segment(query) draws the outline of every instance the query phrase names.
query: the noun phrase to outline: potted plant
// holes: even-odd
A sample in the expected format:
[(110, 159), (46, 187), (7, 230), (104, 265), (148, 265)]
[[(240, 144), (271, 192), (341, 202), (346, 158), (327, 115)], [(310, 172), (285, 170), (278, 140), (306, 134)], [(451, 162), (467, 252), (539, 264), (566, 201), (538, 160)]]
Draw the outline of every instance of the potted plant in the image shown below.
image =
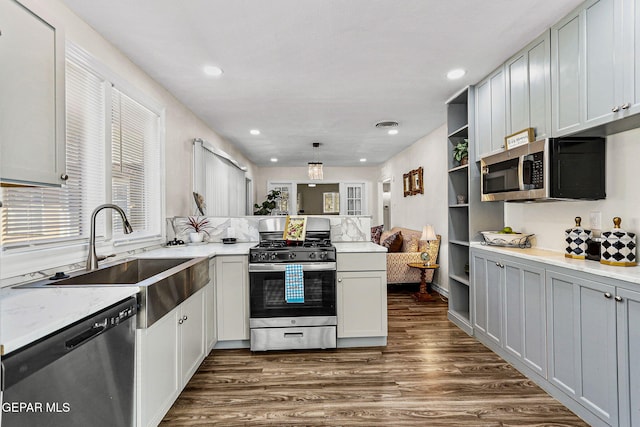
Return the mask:
[(453, 159), (461, 165), (468, 164), (468, 139), (466, 139), (462, 142), (460, 142), (453, 148)]
[(192, 243), (199, 243), (203, 241), (204, 235), (209, 236), (208, 228), (210, 224), (206, 217), (194, 216), (189, 216), (185, 225), (183, 231), (189, 232), (189, 238)]
[(269, 215), (273, 209), (275, 209), (277, 205), (277, 200), (279, 199), (281, 191), (275, 190), (271, 190), (267, 195), (265, 201), (261, 205), (255, 204), (254, 205), (255, 210), (253, 215)]

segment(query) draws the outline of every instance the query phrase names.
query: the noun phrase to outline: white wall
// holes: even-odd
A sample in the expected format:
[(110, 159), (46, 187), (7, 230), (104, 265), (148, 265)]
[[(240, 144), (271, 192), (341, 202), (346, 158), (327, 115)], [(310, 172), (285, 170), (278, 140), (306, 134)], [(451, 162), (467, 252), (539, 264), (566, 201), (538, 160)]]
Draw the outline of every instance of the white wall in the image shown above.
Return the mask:
[[(366, 167), (332, 167), (324, 165), (323, 170), (324, 180), (315, 182), (322, 183), (363, 182), (367, 185), (365, 190), (368, 212), (373, 218), (373, 223), (378, 224), (382, 222), (381, 213), (378, 212), (378, 201), (377, 184), (380, 179), (380, 167), (376, 166)], [(284, 182), (307, 183), (314, 182), (308, 179), (308, 167), (257, 167), (255, 170), (254, 191), (256, 195), (255, 202), (259, 204), (265, 200), (268, 182)]]
[(254, 165), (247, 159), (232, 145), (217, 134), (164, 88), (150, 77), (58, 0), (20, 0), (24, 5), (37, 13), (42, 13), (44, 18), (53, 18), (58, 26), (64, 27), (66, 38), (84, 49), (129, 84), (165, 108), (166, 126), (165, 142), (166, 174), (166, 216), (188, 215), (193, 213), (192, 181), (192, 139), (198, 137), (206, 140), (228, 153), (238, 161), (248, 167), (247, 177), (253, 176)]
[[(448, 250), (447, 246), (448, 236), (447, 193), (447, 156), (449, 156), (446, 130), (444, 125), (422, 138), (389, 160), (382, 166), (380, 175), (382, 180), (391, 178), (391, 227), (396, 226), (419, 230), (426, 224), (432, 224), (437, 234), (443, 236), (439, 254), (440, 269), (433, 281), (447, 289), (448, 265)], [(423, 166), (424, 194), (404, 197), (403, 192), (403, 174)]]
[(579, 216), (583, 218), (582, 226), (590, 229), (589, 215), (591, 211), (600, 211), (602, 215), (602, 228), (605, 232), (613, 227), (612, 218), (618, 216), (622, 218), (622, 228), (636, 233), (640, 232), (640, 189), (638, 185), (638, 161), (640, 157), (640, 128), (611, 136), (607, 138), (606, 161), (606, 185), (607, 199), (599, 201), (579, 201), (520, 204), (505, 203), (505, 224), (511, 226), (514, 230), (536, 234), (534, 245), (541, 248), (565, 252), (564, 231), (574, 225), (574, 217)]

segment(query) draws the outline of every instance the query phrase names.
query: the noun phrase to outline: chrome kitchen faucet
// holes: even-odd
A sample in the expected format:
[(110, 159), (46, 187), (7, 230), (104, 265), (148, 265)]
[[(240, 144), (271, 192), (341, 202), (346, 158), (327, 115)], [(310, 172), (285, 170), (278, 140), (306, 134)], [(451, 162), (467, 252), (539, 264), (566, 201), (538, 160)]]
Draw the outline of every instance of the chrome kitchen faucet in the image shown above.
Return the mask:
[(124, 233), (129, 234), (133, 232), (133, 230), (128, 220), (124, 211), (118, 206), (114, 204), (104, 204), (95, 208), (91, 216), (91, 224), (89, 246), (89, 252), (86, 264), (86, 270), (90, 271), (98, 268), (98, 262), (114, 255), (104, 256), (97, 256), (95, 246), (95, 227), (96, 217), (99, 211), (108, 208), (116, 210), (120, 215), (123, 223)]

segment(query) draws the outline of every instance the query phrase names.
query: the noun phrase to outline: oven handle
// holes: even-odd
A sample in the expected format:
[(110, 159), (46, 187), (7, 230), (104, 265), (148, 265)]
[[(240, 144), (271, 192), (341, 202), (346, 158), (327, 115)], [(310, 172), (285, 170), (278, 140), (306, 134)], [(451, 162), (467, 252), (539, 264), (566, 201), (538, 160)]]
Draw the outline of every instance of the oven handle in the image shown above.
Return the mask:
[[(258, 272), (284, 272), (286, 268), (287, 263), (260, 263), (258, 264), (249, 264), (249, 273)], [(319, 263), (305, 264), (301, 264), (304, 271), (336, 271), (336, 262), (317, 262)]]

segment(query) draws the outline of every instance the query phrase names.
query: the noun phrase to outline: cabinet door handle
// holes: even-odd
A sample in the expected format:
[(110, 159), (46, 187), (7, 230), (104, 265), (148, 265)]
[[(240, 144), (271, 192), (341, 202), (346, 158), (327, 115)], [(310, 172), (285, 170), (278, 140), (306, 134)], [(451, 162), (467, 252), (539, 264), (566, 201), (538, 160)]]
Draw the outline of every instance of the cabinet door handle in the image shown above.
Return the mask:
[(64, 181), (67, 181), (69, 177), (68, 174), (64, 173), (62, 175), (61, 173), (60, 179)]
[(604, 297), (608, 299), (612, 298), (612, 294), (608, 292), (605, 292), (604, 295)]
[(631, 105), (630, 103), (626, 103), (624, 104), (620, 107), (624, 110), (629, 109)]
[(615, 301), (620, 302), (624, 301), (622, 300), (624, 299), (620, 296), (615, 296)]
[(504, 265), (499, 262), (497, 262), (494, 264), (500, 268), (504, 268)]
[(342, 278), (338, 278), (338, 282), (342, 282)]
[(180, 318), (178, 322), (180, 325), (184, 323), (184, 319), (182, 318)]
[(185, 314), (182, 318), (182, 320), (186, 321), (188, 318)]
[(620, 107), (618, 106), (614, 106), (616, 107), (613, 107), (611, 111), (614, 112), (614, 113), (619, 111), (620, 109)]

